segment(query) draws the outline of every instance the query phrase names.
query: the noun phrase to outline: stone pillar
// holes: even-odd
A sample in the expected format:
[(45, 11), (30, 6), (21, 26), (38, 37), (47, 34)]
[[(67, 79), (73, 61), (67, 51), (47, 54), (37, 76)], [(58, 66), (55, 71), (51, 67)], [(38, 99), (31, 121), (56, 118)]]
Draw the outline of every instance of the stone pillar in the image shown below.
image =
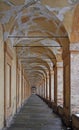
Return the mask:
[(43, 81), (42, 87), (43, 93), (43, 97), (44, 99), (45, 91), (44, 80)]
[(79, 113), (79, 43), (73, 43), (75, 44), (71, 44), (70, 47), (70, 51), (71, 65), (71, 113), (74, 114)]
[(39, 92), (38, 94), (40, 95), (40, 86), (39, 84), (39, 90), (38, 88)]
[(41, 84), (40, 86), (40, 97), (41, 95)]
[(51, 101), (54, 102), (54, 72), (55, 71), (51, 70)]
[[(15, 108), (15, 112), (16, 110), (16, 66), (14, 66), (13, 55), (11, 48), (5, 43), (5, 49), (4, 47), (5, 54), (5, 58), (4, 56), (5, 60), (5, 65), (4, 70), (5, 74), (4, 72), (5, 75), (5, 79), (4, 84), (5, 82), (4, 89), (4, 97), (5, 95), (4, 105), (5, 107), (4, 106), (5, 110), (4, 108), (5, 116), (5, 125), (8, 126), (10, 119), (11, 121), (12, 116), (9, 116), (13, 114)], [(13, 86), (14, 84), (15, 88)], [(14, 68), (14, 73), (13, 71)]]
[(23, 102), (25, 99), (25, 76), (24, 74), (24, 78), (23, 87)]
[[(4, 48), (3, 35), (3, 29), (1, 23), (0, 25), (0, 130), (4, 125), (4, 121), (5, 119), (4, 110), (5, 105), (4, 100), (5, 102), (4, 97)], [(6, 97), (5, 96), (5, 98), (6, 98)]]
[(26, 97), (26, 79), (24, 79), (24, 101)]
[(28, 80), (26, 80), (27, 84), (27, 88), (26, 86), (27, 90), (27, 98), (32, 94), (32, 90), (30, 84)]
[(18, 66), (19, 66), (17, 62), (17, 69), (16, 79), (17, 83), (16, 84), (16, 110), (18, 110), (19, 104), (19, 82), (20, 84), (19, 77), (19, 67)]
[(46, 100), (48, 97), (48, 90), (47, 92), (48, 87), (48, 83), (47, 80), (48, 82), (47, 77), (46, 75)]
[(47, 100), (49, 100), (49, 73), (47, 73)]
[(40, 95), (40, 86), (38, 84), (37, 89), (37, 94)]
[(45, 76), (44, 85), (44, 89), (45, 87), (44, 92), (45, 90), (44, 94), (44, 98), (46, 99), (46, 78)]
[(40, 89), (39, 91), (39, 85), (37, 88), (37, 93), (39, 96), (40, 92), (39, 94)]
[(37, 86), (36, 89), (36, 94), (39, 95), (39, 86)]
[(19, 92), (20, 90), (19, 99), (20, 97), (19, 102), (20, 107), (22, 102), (21, 95), (21, 88), (22, 90), (21, 85), (22, 87), (21, 83), (22, 85), (21, 81), (22, 82), (21, 78), (22, 74), (21, 67), (21, 62), (20, 65), (20, 83), (19, 90), (20, 88)]
[(29, 94), (28, 91), (28, 81), (26, 79), (26, 99), (27, 99)]
[(21, 103), (22, 105), (23, 95), (23, 69), (21, 65)]
[(41, 83), (41, 97), (43, 97), (43, 87)]
[(41, 87), (41, 92), (43, 98), (44, 92), (44, 88), (43, 83)]
[(24, 81), (24, 72), (22, 67), (22, 105), (23, 103), (23, 93)]
[(57, 105), (57, 66), (55, 64), (53, 68), (54, 72), (54, 101), (56, 107)]
[(57, 105), (62, 106), (63, 106), (63, 62), (57, 62)]
[(44, 84), (43, 82), (44, 89), (43, 98), (47, 97), (46, 96), (46, 76), (44, 79)]
[(25, 79), (25, 101), (27, 98), (27, 81)]
[(50, 69), (49, 78), (49, 101), (51, 101), (51, 71)]
[(26, 94), (27, 88), (26, 90), (27, 85), (26, 82), (26, 78), (25, 81), (25, 86), (24, 95), (25, 101), (26, 99)]
[(64, 49), (63, 58), (63, 96), (64, 100), (63, 101), (63, 105), (64, 119), (65, 124), (68, 125), (70, 124), (70, 95), (71, 97), (70, 88), (70, 54), (69, 50), (66, 49), (66, 52)]

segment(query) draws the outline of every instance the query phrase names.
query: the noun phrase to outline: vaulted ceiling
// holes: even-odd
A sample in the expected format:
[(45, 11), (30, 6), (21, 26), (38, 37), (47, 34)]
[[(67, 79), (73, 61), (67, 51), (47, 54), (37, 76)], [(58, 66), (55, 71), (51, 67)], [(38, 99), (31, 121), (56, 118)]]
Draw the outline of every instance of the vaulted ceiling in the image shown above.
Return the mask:
[(4, 40), (8, 43), (10, 43), (13, 48), (16, 48), (17, 57), (22, 64), (31, 82), (31, 85), (37, 84), (37, 83), (42, 81), (47, 72), (50, 72), (50, 70), (53, 70), (53, 65), (55, 65), (57, 61), (58, 62), (62, 62), (62, 55), (63, 51), (69, 47), (69, 40), (71, 43), (72, 37), (72, 35), (71, 37), (73, 26), (72, 28), (73, 22), (73, 20), (75, 9), (78, 4), (78, 0), (54, 0), (19, 0), (1, 0), (0, 3), (0, 23), (3, 25), (4, 29)]

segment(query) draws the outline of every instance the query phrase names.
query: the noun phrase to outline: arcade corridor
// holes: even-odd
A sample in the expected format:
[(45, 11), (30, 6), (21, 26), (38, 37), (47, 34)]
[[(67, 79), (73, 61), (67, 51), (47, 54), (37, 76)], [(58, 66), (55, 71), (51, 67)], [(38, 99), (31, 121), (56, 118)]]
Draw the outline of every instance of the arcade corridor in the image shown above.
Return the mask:
[[(41, 123), (45, 123), (45, 127), (50, 127), (49, 130), (57, 123), (57, 129), (60, 130), (61, 124), (60, 117), (67, 128), (71, 128), (73, 130), (79, 130), (79, 0), (0, 0), (0, 130), (7, 127), (13, 119), (17, 121), (12, 125), (19, 125), (17, 120), (23, 120), (23, 123), (27, 126), (32, 125), (30, 121), (34, 119), (34, 117), (28, 118), (34, 113), (29, 113), (30, 110), (36, 109), (37, 115), (34, 115), (40, 117), (36, 120), (37, 117), (35, 117), (35, 128)], [(25, 105), (23, 109), (21, 109), (25, 101), (29, 101)], [(21, 108), (19, 115), (17, 114)], [(55, 113), (60, 116), (58, 118)], [(24, 119), (27, 120), (26, 125)], [(21, 113), (23, 113), (21, 118), (20, 119)], [(33, 95), (31, 94), (39, 95), (37, 96)], [(25, 111), (26, 115), (23, 115)], [(51, 109), (46, 106), (48, 105)], [(52, 115), (52, 110), (54, 112)], [(39, 120), (41, 122), (38, 124)]]
[(49, 108), (40, 98), (35, 95), (32, 95), (27, 101), (21, 109), (20, 112), (15, 115), (10, 126), (8, 126), (7, 130), (67, 130), (63, 125), (60, 118), (54, 113), (53, 113), (52, 109)]

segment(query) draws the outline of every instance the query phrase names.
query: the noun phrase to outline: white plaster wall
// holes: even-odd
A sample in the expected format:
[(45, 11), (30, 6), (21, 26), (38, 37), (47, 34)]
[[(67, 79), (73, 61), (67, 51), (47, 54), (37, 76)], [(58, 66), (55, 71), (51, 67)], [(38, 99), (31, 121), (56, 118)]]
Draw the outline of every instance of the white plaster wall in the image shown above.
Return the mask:
[(0, 130), (4, 125), (4, 49), (3, 36), (2, 27), (0, 23)]
[(71, 113), (79, 113), (79, 52), (77, 53), (75, 53), (71, 54)]

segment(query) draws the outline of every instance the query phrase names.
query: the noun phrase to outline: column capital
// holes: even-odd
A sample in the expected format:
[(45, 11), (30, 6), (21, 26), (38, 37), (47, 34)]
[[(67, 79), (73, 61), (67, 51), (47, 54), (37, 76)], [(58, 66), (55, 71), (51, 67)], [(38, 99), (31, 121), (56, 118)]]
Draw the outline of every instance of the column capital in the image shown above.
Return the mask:
[(63, 61), (61, 62), (57, 62), (57, 68), (63, 68)]
[(53, 65), (53, 68), (56, 68), (57, 67), (57, 63)]
[(51, 75), (54, 75), (54, 70), (51, 70), (50, 74), (51, 72)]
[(47, 79), (49, 79), (49, 73), (47, 76)]
[(54, 72), (57, 68), (57, 64), (56, 63), (53, 67)]

